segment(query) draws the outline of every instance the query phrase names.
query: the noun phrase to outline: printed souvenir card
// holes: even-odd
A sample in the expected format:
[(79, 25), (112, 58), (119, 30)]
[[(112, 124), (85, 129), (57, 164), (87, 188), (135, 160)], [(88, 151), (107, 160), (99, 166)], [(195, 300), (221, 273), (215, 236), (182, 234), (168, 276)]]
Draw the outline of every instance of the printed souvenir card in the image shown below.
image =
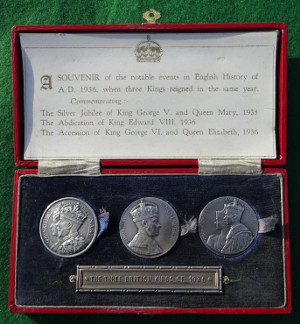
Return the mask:
[(25, 135), (24, 154), (25, 159), (84, 158), (203, 158), (207, 157), (224, 158), (276, 158), (275, 115), (275, 69), (278, 31), (261, 32), (191, 33), (88, 33), (84, 34), (30, 33), (20, 33), (23, 58), (24, 82)]

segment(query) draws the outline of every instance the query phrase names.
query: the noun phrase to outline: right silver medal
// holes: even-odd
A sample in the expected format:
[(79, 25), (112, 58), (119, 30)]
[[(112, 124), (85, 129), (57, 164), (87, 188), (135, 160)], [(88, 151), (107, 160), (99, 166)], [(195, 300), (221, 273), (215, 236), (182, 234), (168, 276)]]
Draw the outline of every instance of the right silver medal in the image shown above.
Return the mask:
[(258, 232), (258, 221), (255, 211), (244, 201), (238, 198), (230, 196), (225, 196), (214, 199), (206, 205), (200, 214), (198, 228), (200, 237), (205, 246), (216, 254), (229, 257), (242, 254), (244, 252), (250, 247), (255, 240)]

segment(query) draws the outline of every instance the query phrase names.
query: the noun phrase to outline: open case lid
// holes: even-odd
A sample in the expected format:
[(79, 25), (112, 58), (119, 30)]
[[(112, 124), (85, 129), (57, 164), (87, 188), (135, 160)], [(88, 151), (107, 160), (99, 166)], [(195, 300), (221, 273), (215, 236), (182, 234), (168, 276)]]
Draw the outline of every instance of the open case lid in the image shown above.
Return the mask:
[(104, 159), (109, 164), (125, 164), (133, 159), (142, 159), (144, 164), (169, 160), (191, 164), (201, 159), (262, 160), (262, 165), (283, 165), (286, 159), (286, 75), (287, 33), (285, 24), (180, 25), (54, 26), (16, 26), (12, 32), (14, 128), (15, 152), (15, 161), (18, 166), (36, 166), (40, 160)]

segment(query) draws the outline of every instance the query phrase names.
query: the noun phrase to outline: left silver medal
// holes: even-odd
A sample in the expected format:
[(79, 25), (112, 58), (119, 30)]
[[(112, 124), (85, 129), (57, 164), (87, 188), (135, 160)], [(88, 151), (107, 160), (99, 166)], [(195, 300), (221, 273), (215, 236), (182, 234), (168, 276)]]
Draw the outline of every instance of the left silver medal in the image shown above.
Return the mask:
[(97, 238), (98, 228), (98, 220), (92, 208), (85, 202), (80, 199), (71, 197), (67, 197), (55, 201), (48, 206), (41, 217), (39, 230), (41, 239), (46, 248), (55, 255), (66, 258), (75, 257), (82, 254), (87, 251)]

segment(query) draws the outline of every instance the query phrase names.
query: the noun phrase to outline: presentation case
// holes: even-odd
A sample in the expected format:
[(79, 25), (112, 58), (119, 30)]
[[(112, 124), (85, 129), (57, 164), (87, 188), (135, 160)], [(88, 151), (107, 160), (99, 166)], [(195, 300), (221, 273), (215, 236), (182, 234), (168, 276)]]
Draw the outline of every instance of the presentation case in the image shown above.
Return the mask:
[[(283, 23), (260, 24), (162, 25), (15, 26), (12, 31), (13, 99), (15, 164), (21, 168), (15, 172), (12, 226), (9, 308), (12, 312), (69, 313), (143, 313), (147, 314), (178, 313), (288, 313), (291, 309), (290, 266), (286, 171), (281, 168), (286, 162), (286, 97), (287, 29)], [(74, 236), (60, 228), (64, 220), (78, 224)], [(149, 219), (156, 219), (156, 232), (143, 232)], [(88, 230), (93, 238), (89, 245), (83, 231), (88, 220)], [(96, 217), (95, 224), (89, 218), (93, 213)]]

